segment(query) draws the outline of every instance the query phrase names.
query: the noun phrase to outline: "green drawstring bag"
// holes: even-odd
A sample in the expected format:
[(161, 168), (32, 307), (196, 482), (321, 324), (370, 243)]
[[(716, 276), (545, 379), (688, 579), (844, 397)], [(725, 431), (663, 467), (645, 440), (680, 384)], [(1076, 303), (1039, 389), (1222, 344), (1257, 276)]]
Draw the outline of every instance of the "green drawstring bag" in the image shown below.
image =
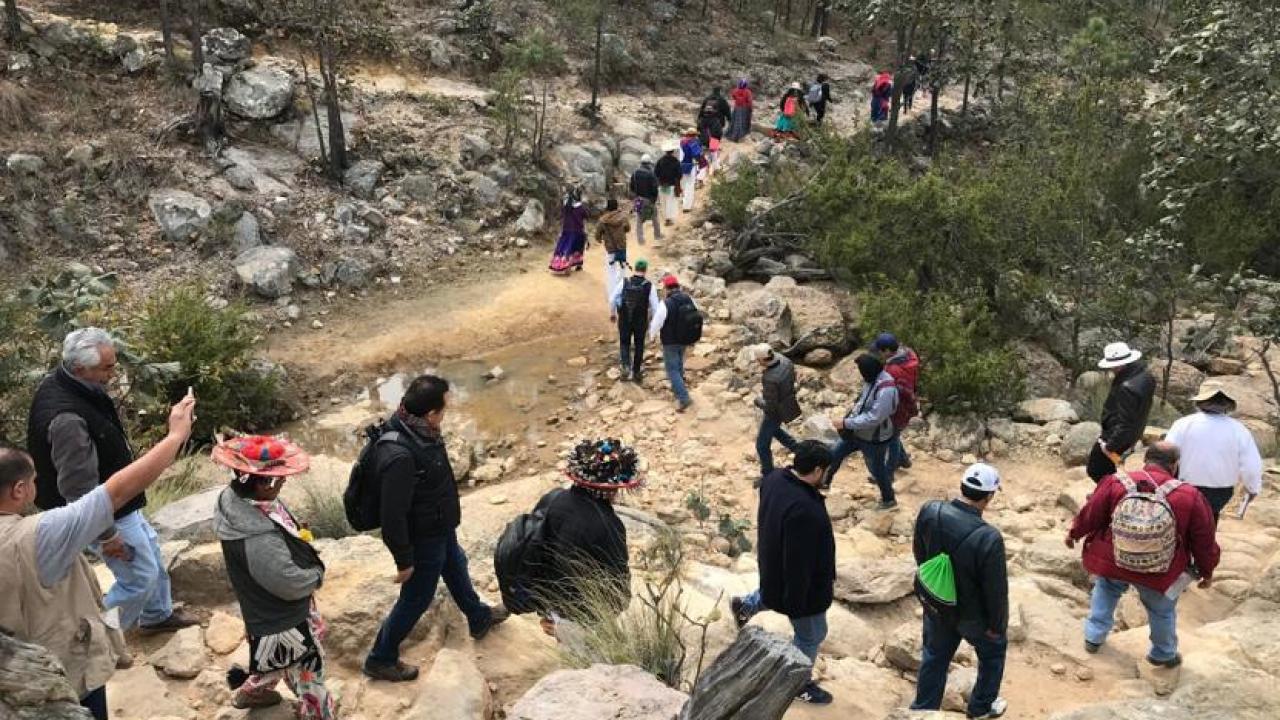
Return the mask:
[(927, 594), (931, 604), (939, 604), (949, 607), (955, 607), (957, 596), (953, 566), (949, 554), (941, 552), (919, 566), (917, 570), (917, 581), (922, 592)]

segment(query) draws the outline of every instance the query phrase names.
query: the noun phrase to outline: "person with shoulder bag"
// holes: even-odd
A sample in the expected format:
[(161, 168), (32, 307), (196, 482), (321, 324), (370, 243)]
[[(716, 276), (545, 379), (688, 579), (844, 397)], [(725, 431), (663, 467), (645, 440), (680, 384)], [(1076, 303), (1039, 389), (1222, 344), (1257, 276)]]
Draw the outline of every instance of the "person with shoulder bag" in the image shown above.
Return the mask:
[(892, 417), (898, 402), (898, 392), (893, 377), (883, 369), (881, 361), (873, 355), (864, 354), (855, 359), (864, 382), (862, 390), (852, 411), (842, 418), (832, 421), (833, 428), (839, 433), (841, 438), (832, 451), (833, 461), (823, 485), (829, 487), (844, 460), (857, 450), (862, 453), (871, 477), (880, 490), (881, 500), (876, 509), (891, 510), (897, 507), (893, 484), (895, 468), (888, 462), (895, 432)]

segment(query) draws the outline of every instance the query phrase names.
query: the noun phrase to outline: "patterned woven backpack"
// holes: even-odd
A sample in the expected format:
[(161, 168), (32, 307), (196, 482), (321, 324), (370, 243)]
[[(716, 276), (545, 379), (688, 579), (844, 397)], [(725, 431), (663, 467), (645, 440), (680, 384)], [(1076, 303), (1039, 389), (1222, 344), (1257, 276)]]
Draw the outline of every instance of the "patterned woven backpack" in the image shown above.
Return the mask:
[[(1149, 492), (1143, 491), (1125, 471), (1121, 469), (1115, 474), (1126, 490), (1126, 495), (1114, 508), (1110, 525), (1112, 534), (1115, 563), (1119, 568), (1133, 572), (1149, 574), (1161, 574), (1167, 572), (1172, 562), (1177, 546), (1177, 533), (1176, 518), (1166, 497), (1183, 483), (1173, 479)], [(1149, 475), (1144, 480), (1154, 483)]]

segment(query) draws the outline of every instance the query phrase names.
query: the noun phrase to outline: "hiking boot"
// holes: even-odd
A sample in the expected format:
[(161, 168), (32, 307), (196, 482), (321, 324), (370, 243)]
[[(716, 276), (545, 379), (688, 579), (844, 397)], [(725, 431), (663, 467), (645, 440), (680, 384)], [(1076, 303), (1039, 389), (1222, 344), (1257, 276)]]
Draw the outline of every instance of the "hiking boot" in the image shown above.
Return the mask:
[(1180, 654), (1175, 654), (1172, 658), (1165, 660), (1159, 660), (1155, 659), (1149, 655), (1146, 658), (1147, 662), (1154, 666), (1169, 668), (1175, 668), (1181, 665), (1182, 661), (1182, 658)]
[(689, 408), (692, 403), (692, 400), (682, 400), (677, 402), (676, 411), (682, 413)]
[(155, 634), (175, 631), (200, 624), (198, 618), (184, 609), (176, 609), (164, 620), (159, 623), (147, 625), (138, 625), (138, 631), (142, 634)]
[(910, 469), (912, 466), (912, 462), (909, 457), (905, 457), (900, 460), (898, 467), (901, 469)]
[(879, 511), (888, 511), (896, 509), (898, 507), (898, 503), (896, 501), (880, 501), (875, 508)]
[(740, 630), (750, 621), (752, 614), (747, 610), (744, 599), (741, 597), (736, 596), (731, 599), (731, 613), (738, 629)]
[(832, 703), (833, 697), (830, 693), (823, 689), (815, 681), (809, 681), (796, 696), (797, 699), (810, 704), (821, 705), (826, 705)]
[(1005, 699), (998, 697), (992, 704), (990, 709), (984, 714), (978, 715), (966, 714), (970, 720), (987, 720), (1002, 717), (1007, 710), (1008, 704)]
[(372, 662), (367, 658), (362, 668), (363, 674), (372, 679), (395, 683), (409, 682), (417, 679), (419, 675), (419, 667), (398, 661), (392, 665), (388, 665)]
[(478, 628), (471, 631), (470, 635), (475, 640), (481, 640), (486, 636), (492, 628), (504, 622), (510, 617), (510, 613), (504, 606), (500, 605), (491, 608), (491, 614), (485, 624)]
[(237, 709), (247, 709), (271, 707), (279, 704), (284, 700), (278, 691), (268, 689), (250, 693), (238, 690), (232, 695), (231, 705)]
[(1084, 642), (1084, 648), (1087, 653), (1092, 654), (1097, 654), (1102, 646), (1102, 643), (1094, 643), (1086, 639)]

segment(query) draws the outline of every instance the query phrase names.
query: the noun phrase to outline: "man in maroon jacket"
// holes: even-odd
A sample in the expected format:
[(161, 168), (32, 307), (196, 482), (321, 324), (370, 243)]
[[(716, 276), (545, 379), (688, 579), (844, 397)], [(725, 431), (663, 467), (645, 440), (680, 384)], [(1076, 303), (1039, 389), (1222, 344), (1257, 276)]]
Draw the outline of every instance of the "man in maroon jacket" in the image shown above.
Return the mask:
[[(1114, 509), (1126, 497), (1126, 489), (1114, 474), (1105, 477), (1076, 517), (1066, 539), (1067, 546), (1072, 548), (1078, 539), (1085, 538), (1083, 557), (1085, 569), (1096, 578), (1091, 599), (1091, 609), (1085, 624), (1085, 648), (1090, 654), (1098, 651), (1114, 624), (1114, 612), (1121, 597), (1131, 584), (1135, 586), (1148, 615), (1151, 645), (1146, 661), (1154, 665), (1176, 668), (1182, 661), (1177, 649), (1176, 622), (1177, 591), (1170, 590), (1192, 564), (1200, 576), (1199, 588), (1208, 589), (1220, 558), (1220, 549), (1216, 542), (1213, 513), (1203, 495), (1190, 485), (1179, 486), (1166, 495), (1176, 522), (1177, 546), (1169, 569), (1162, 573), (1139, 573), (1117, 566), (1110, 524)], [(1130, 477), (1144, 492), (1176, 480), (1180, 452), (1176, 445), (1160, 441), (1147, 449), (1143, 471), (1131, 473)]]

